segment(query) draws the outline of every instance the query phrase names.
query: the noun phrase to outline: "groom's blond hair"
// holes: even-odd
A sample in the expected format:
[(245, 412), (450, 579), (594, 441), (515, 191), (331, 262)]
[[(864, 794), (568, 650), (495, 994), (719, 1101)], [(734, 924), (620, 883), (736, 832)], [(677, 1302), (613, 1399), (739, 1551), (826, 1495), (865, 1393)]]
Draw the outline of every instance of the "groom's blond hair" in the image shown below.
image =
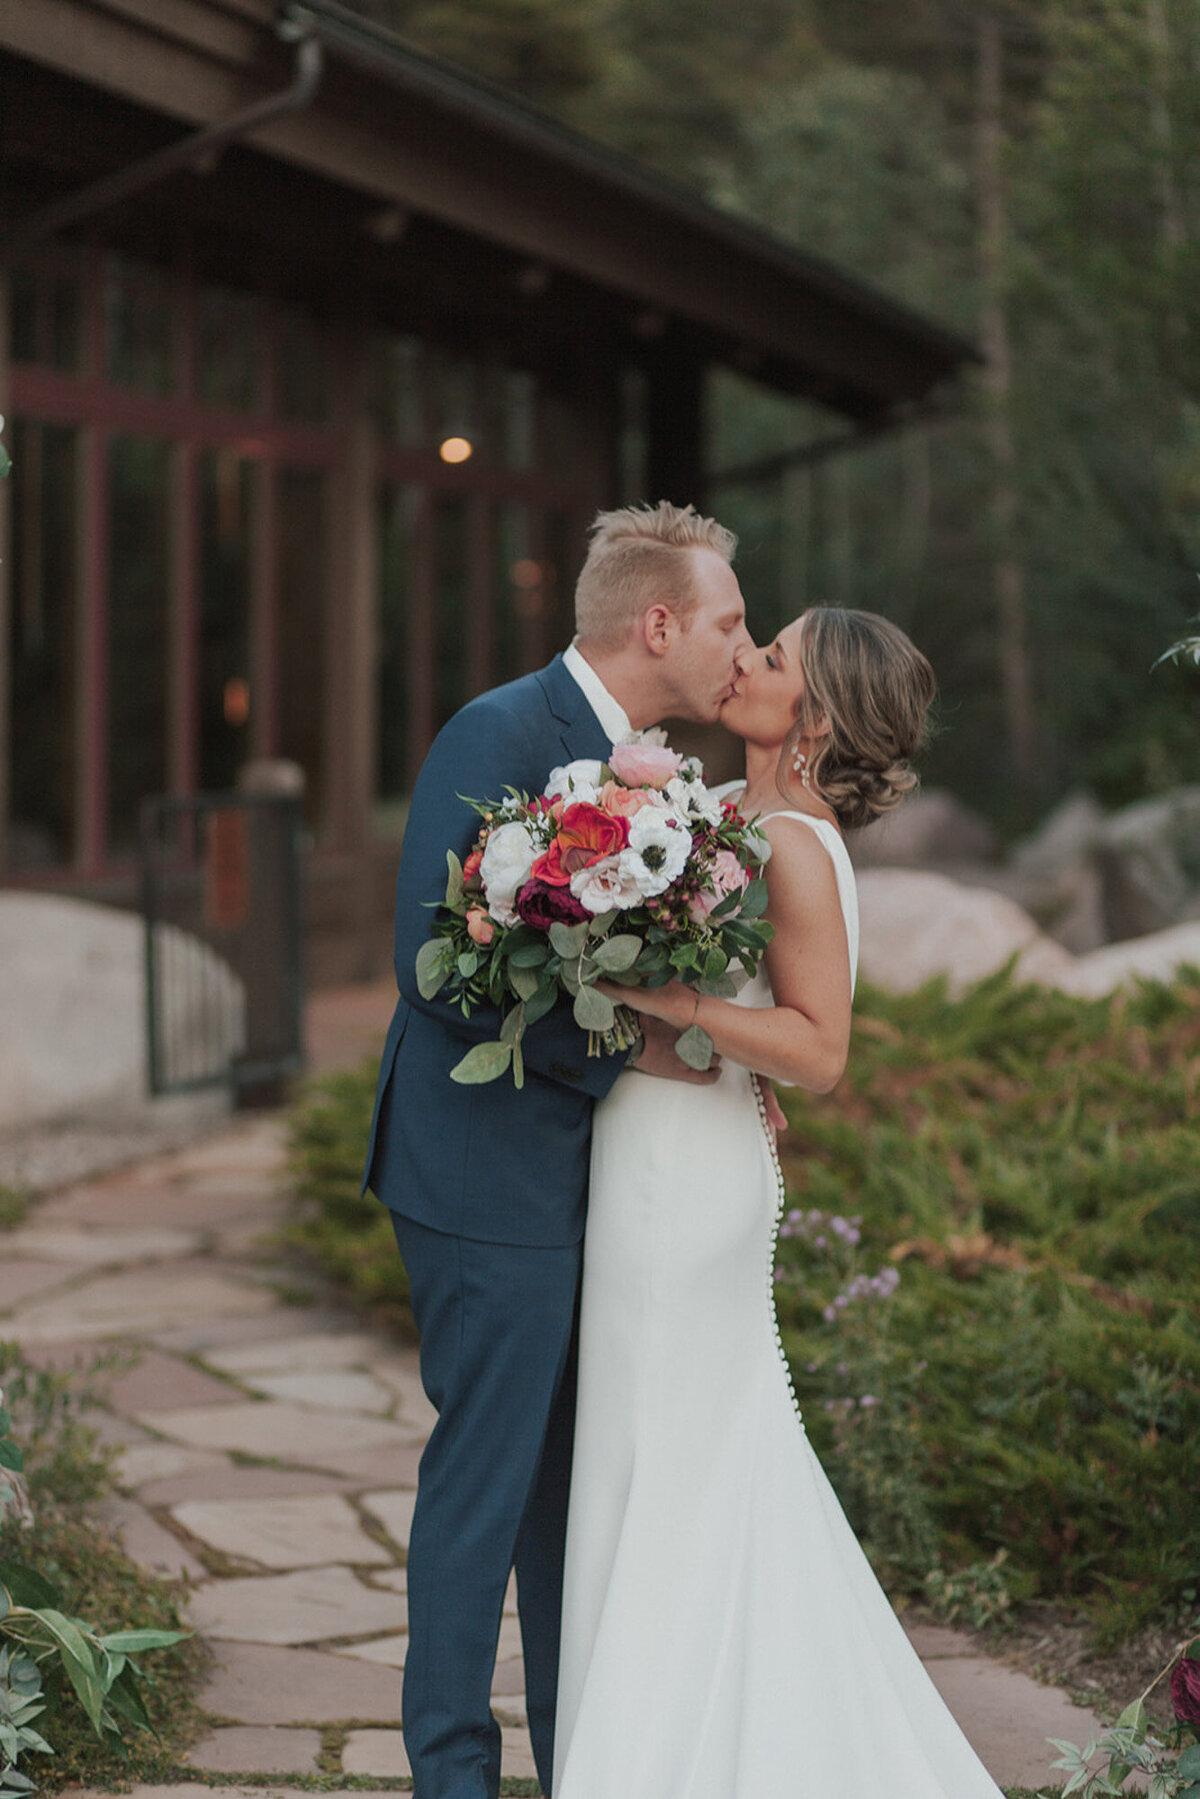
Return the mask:
[(589, 551), (575, 589), (576, 630), (580, 642), (607, 649), (619, 648), (648, 607), (656, 603), (667, 606), (686, 629), (696, 603), (693, 552), (699, 548), (713, 551), (731, 564), (738, 539), (712, 517), (702, 517), (692, 505), (681, 508), (663, 500), (656, 506), (631, 506), (599, 513), (591, 526)]

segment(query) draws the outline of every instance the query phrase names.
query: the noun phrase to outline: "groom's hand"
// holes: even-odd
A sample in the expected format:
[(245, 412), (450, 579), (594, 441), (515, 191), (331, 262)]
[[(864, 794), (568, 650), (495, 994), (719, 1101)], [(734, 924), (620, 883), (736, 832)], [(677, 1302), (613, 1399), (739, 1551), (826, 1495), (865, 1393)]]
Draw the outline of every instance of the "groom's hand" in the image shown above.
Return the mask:
[(630, 1057), (627, 1067), (658, 1077), (702, 1085), (714, 1084), (720, 1073), (720, 1057), (714, 1055), (707, 1071), (698, 1071), (691, 1068), (676, 1054), (675, 1045), (680, 1034), (676, 1028), (648, 1014), (639, 1013), (638, 1017), (643, 1037), (642, 1047)]

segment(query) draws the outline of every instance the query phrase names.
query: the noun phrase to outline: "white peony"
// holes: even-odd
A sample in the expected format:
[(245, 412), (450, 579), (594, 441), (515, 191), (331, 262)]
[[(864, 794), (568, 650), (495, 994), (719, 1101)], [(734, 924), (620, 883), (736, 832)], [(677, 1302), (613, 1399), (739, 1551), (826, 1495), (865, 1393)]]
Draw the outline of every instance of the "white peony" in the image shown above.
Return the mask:
[(602, 764), (598, 759), (576, 759), (552, 770), (544, 790), (545, 796), (551, 799), (562, 798), (572, 802), (597, 803), (601, 777)]
[(577, 871), (571, 878), (570, 886), (572, 894), (584, 909), (597, 916), (614, 909), (628, 909), (640, 903), (643, 893), (632, 873), (624, 867), (625, 851)]
[(479, 872), (487, 898), (489, 914), (499, 923), (509, 925), (517, 919), (513, 903), (517, 891), (529, 878), (534, 858), (538, 852), (530, 831), (523, 823), (511, 822), (498, 826), (490, 835), (484, 850)]
[(628, 847), (620, 853), (623, 871), (635, 881), (642, 896), (650, 897), (661, 893), (682, 873), (691, 850), (691, 832), (685, 820), (678, 811), (644, 807), (630, 819)]
[(684, 817), (713, 825), (720, 824), (722, 814), (720, 800), (698, 779), (689, 781), (681, 775), (673, 778), (667, 785), (665, 792), (667, 798)]

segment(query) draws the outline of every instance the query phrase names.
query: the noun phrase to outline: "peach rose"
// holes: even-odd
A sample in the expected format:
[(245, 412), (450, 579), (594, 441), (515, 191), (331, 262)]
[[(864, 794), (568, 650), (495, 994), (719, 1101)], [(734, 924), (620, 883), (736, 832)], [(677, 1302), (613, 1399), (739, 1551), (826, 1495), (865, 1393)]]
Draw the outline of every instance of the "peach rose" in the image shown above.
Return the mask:
[(468, 855), (463, 864), (463, 875), (465, 883), (470, 883), (478, 880), (480, 867), (483, 859), (483, 850), (477, 848)]
[(678, 773), (683, 764), (682, 756), (661, 745), (641, 742), (614, 746), (608, 758), (608, 764), (614, 775), (628, 785), (662, 788)]
[(627, 788), (614, 780), (603, 784), (599, 792), (600, 805), (611, 815), (630, 818), (643, 807), (654, 803), (653, 794), (644, 787)]
[(487, 946), (494, 938), (496, 926), (482, 906), (470, 906), (466, 915), (466, 922), (469, 935), (479, 946)]

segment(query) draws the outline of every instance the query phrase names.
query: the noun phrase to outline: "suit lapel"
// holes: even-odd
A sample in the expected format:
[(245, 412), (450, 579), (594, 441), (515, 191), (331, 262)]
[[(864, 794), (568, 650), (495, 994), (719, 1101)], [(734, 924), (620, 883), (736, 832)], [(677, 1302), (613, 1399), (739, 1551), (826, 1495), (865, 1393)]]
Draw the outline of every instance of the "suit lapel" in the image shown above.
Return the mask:
[(549, 709), (555, 721), (567, 760), (589, 757), (603, 758), (611, 747), (611, 741), (601, 726), (589, 702), (559, 655), (545, 669), (538, 671), (535, 677), (541, 686)]

